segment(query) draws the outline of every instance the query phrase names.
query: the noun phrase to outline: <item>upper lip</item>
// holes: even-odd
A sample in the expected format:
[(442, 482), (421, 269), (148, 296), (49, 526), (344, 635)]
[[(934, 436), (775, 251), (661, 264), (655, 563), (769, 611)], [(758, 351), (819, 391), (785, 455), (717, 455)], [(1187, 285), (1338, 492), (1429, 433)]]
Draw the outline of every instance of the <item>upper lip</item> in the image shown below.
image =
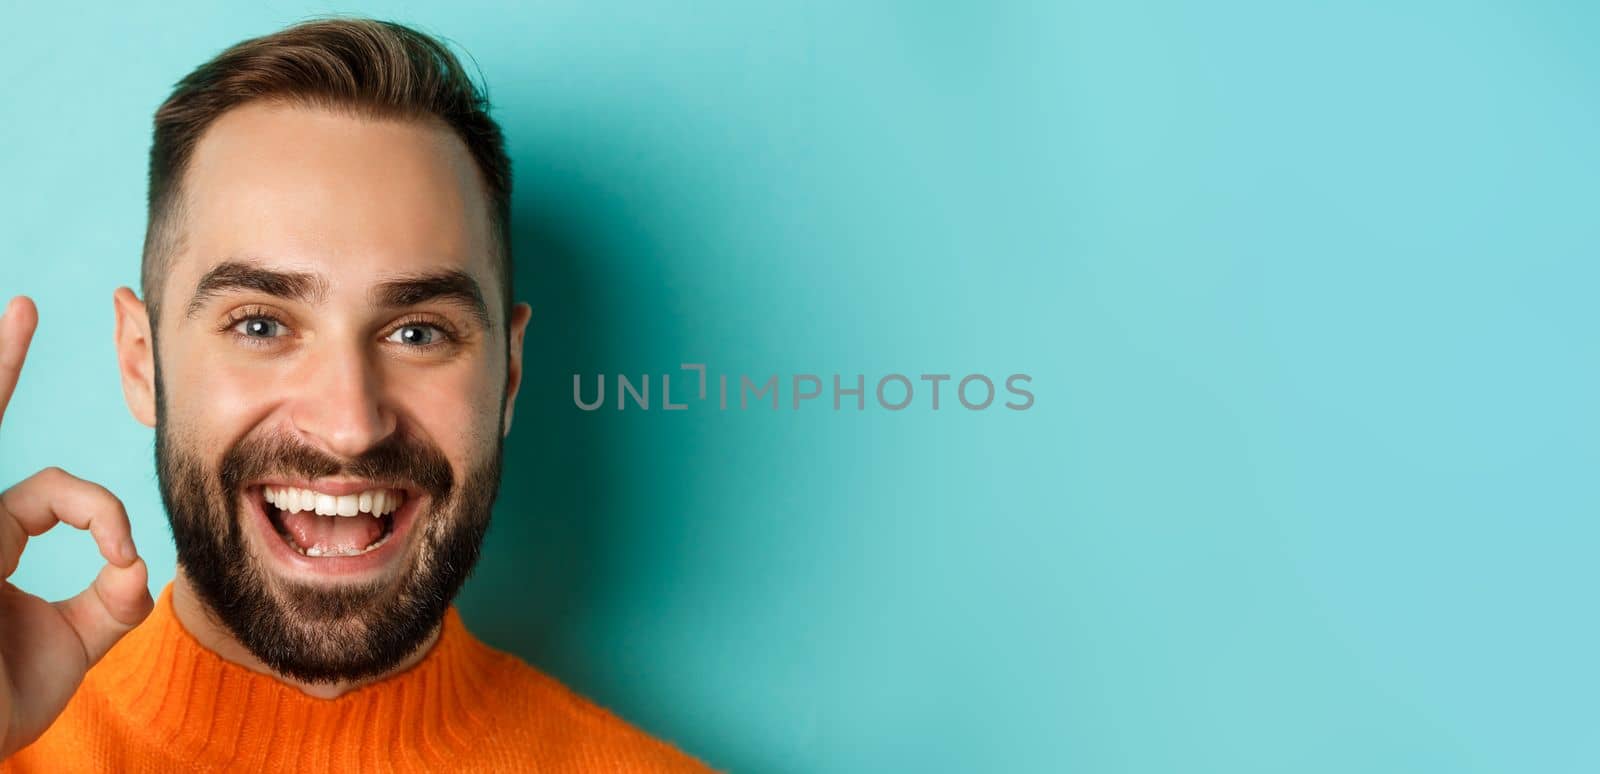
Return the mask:
[(311, 490), (318, 493), (333, 496), (352, 495), (371, 490), (390, 489), (404, 490), (408, 496), (413, 494), (411, 487), (393, 482), (384, 482), (365, 479), (337, 479), (333, 478), (311, 479), (269, 478), (253, 482), (252, 486), (265, 487), (288, 487)]

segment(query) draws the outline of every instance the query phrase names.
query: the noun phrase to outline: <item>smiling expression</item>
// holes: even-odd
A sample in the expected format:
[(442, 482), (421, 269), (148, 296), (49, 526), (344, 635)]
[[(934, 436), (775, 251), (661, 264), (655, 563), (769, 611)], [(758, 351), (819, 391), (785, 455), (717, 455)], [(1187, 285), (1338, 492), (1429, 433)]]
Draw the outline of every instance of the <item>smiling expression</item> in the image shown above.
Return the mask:
[[(418, 639), (433, 627), (474, 561), (498, 478), (501, 438), (509, 429), (527, 307), (506, 308), (483, 183), (464, 144), (444, 126), (421, 120), (378, 119), (324, 109), (260, 102), (225, 112), (201, 137), (184, 177), (178, 236), (155, 313), (158, 450), (163, 489), (183, 565), (207, 603), (251, 650), (275, 668), (312, 680), (376, 672), (394, 653), (364, 661), (344, 651), (405, 650), (406, 642), (381, 642), (385, 628)], [(228, 620), (229, 616), (276, 618), (268, 622)]]

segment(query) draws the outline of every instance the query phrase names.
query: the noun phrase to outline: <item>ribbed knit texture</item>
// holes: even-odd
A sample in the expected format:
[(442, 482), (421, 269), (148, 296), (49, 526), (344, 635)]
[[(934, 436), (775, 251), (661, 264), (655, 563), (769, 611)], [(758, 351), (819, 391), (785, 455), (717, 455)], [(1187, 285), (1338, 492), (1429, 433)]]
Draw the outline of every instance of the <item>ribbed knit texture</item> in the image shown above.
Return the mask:
[(491, 649), (468, 633), (454, 607), (446, 614), (440, 638), (424, 659), (407, 671), (333, 699), (317, 699), (273, 678), (227, 662), (197, 642), (175, 617), (169, 583), (149, 618), (124, 638), (90, 672), (69, 705), (44, 736), (0, 765), (5, 774), (41, 772), (317, 771), (470, 772), (705, 772), (709, 769), (669, 744), (652, 738), (511, 655)]

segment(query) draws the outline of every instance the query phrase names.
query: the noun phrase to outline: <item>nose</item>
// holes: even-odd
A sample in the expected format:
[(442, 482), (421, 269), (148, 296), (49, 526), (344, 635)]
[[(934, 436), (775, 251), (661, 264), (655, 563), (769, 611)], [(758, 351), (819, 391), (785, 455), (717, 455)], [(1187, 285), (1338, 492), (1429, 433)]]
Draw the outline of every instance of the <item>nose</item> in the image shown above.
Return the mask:
[(292, 414), (292, 421), (303, 439), (329, 453), (344, 458), (355, 458), (396, 431), (397, 417), (384, 404), (381, 375), (375, 365), (355, 346), (337, 352), (327, 351), (315, 353), (301, 372), (303, 389)]

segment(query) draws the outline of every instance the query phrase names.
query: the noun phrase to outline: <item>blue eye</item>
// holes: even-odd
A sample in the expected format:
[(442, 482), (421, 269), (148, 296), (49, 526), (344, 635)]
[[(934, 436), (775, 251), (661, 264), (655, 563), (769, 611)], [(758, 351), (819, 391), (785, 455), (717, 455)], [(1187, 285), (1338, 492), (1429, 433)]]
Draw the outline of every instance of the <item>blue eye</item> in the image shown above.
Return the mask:
[(408, 324), (398, 328), (385, 340), (412, 346), (427, 346), (435, 343), (443, 336), (442, 331), (435, 326), (422, 324)]
[(252, 338), (273, 338), (283, 335), (284, 326), (274, 319), (262, 317), (251, 317), (241, 321), (234, 326), (235, 330), (245, 336)]

